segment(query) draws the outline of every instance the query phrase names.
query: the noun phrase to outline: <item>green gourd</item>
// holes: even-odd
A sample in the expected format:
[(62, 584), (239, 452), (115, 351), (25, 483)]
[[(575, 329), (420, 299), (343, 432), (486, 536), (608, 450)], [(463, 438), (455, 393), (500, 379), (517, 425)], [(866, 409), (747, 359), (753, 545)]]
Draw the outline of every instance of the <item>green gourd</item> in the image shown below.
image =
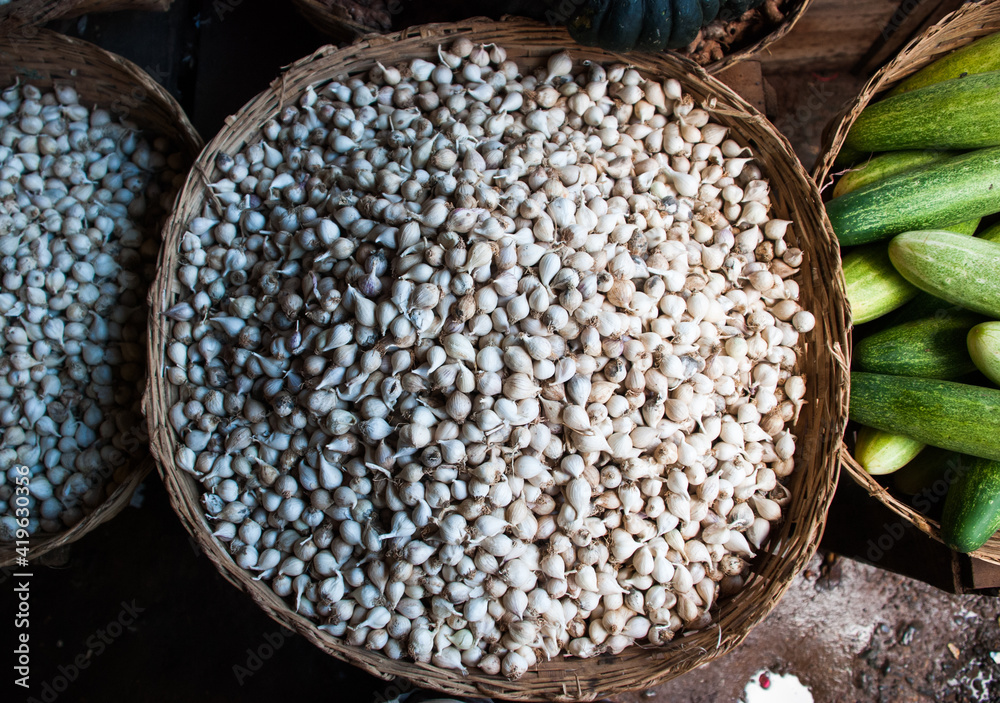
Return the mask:
[(673, 24), (672, 7), (670, 1), (660, 2), (646, 0), (642, 29), (635, 49), (646, 51), (662, 51), (668, 47)]
[(609, 7), (600, 28), (600, 47), (612, 51), (628, 51), (634, 49), (643, 27), (644, 9), (644, 3), (640, 0), (611, 0)]
[(577, 13), (570, 18), (567, 26), (570, 33), (578, 43), (589, 46), (597, 46), (601, 41), (600, 29), (611, 4), (610, 0), (585, 0)]
[(673, 24), (670, 41), (668, 48), (681, 48), (691, 43), (697, 36), (702, 26), (702, 12), (700, 0), (673, 0), (674, 7)]
[(721, 8), (721, 4), (720, 0), (701, 0), (701, 5), (703, 24), (707, 24), (718, 18)]
[[(579, 44), (599, 47), (613, 51), (681, 49), (696, 39), (702, 27), (717, 19), (728, 22), (739, 18), (749, 9), (759, 6), (764, 0), (577, 0), (579, 6), (566, 23), (571, 35)], [(559, 6), (558, 0), (545, 0), (548, 6)]]

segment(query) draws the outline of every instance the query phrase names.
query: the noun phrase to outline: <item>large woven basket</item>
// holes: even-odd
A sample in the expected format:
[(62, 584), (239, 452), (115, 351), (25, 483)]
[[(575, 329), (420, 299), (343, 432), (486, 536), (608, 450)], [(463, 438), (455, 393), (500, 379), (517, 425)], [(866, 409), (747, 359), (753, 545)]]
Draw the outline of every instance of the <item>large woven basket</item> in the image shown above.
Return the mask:
[(585, 50), (536, 22), (474, 22), (420, 26), (395, 35), (373, 37), (340, 50), (327, 46), (294, 64), (264, 92), (227, 121), (227, 127), (205, 148), (189, 177), (165, 231), (159, 272), (151, 294), (150, 378), (146, 403), (153, 452), (173, 505), (185, 525), (227, 579), (246, 592), (276, 621), (301, 633), (322, 650), (382, 678), (399, 677), (452, 694), (483, 695), (516, 700), (588, 700), (653, 685), (682, 674), (734, 648), (769, 613), (817, 547), (837, 479), (837, 452), (846, 417), (849, 333), (838, 250), (817, 191), (784, 138), (743, 99), (693, 64), (670, 55), (632, 57), (630, 63), (649, 76), (677, 78), (697, 102), (714, 106), (716, 118), (752, 146), (770, 178), (775, 212), (796, 223), (794, 242), (809, 254), (799, 280), (804, 306), (816, 312), (817, 328), (807, 343), (803, 372), (807, 375), (808, 395), (797, 429), (800, 439), (791, 488), (793, 495), (785, 519), (758, 560), (744, 590), (721, 604), (712, 626), (660, 648), (631, 647), (619, 655), (586, 660), (569, 657), (541, 663), (516, 682), (475, 672), (467, 676), (427, 665), (389, 659), (382, 654), (349, 647), (294, 612), (280, 597), (235, 564), (222, 543), (213, 538), (199, 503), (201, 485), (172, 461), (180, 440), (167, 421), (168, 408), (179, 399), (177, 389), (155, 370), (164, 369), (168, 324), (162, 312), (174, 304), (181, 288), (175, 277), (180, 261), (177, 244), (191, 218), (201, 213), (206, 197), (205, 181), (214, 179), (217, 154), (235, 154), (256, 137), (263, 122), (297, 100), (307, 87), (365, 73), (378, 61), (389, 63), (412, 57), (434, 59), (438, 45), (462, 36), (477, 42), (496, 42), (507, 50), (509, 58), (534, 69), (563, 47), (576, 57), (613, 63), (620, 57), (596, 50)]
[(3, 30), (5, 34), (24, 26), (40, 26), (55, 19), (76, 17), (87, 13), (129, 10), (152, 11), (167, 11), (174, 0), (14, 0), (0, 9), (0, 20), (4, 21)]
[[(10, 85), (18, 80), (44, 89), (58, 83), (75, 86), (83, 104), (94, 104), (121, 111), (126, 110), (128, 118), (153, 134), (168, 136), (192, 162), (203, 143), (177, 102), (143, 70), (129, 61), (85, 41), (70, 38), (42, 28), (0, 40), (0, 85)], [(128, 503), (133, 492), (152, 467), (152, 461), (142, 445), (131, 464), (116, 471), (117, 488), (96, 510), (70, 529), (54, 535), (30, 539), (29, 558), (34, 559), (49, 551), (77, 540), (121, 511)], [(17, 556), (10, 545), (0, 545), (0, 566), (11, 564)]]
[[(346, 11), (323, 0), (292, 0), (301, 14), (320, 31), (340, 42), (349, 42), (372, 33), (372, 29), (349, 15)], [(790, 32), (813, 0), (796, 0), (788, 4), (791, 8), (782, 23), (755, 41), (726, 55), (721, 59), (705, 66), (710, 73), (719, 73), (734, 64), (762, 53), (769, 46)], [(569, 41), (568, 34), (564, 27), (549, 26), (547, 31), (554, 32), (558, 42)]]
[[(897, 57), (875, 74), (858, 95), (834, 120), (827, 132), (824, 153), (814, 171), (814, 179), (826, 193), (835, 176), (834, 163), (843, 145), (850, 127), (869, 103), (904, 79), (935, 60), (983, 36), (1000, 31), (1000, 3), (996, 0), (983, 0), (979, 2), (970, 2), (944, 18), (906, 46)], [(941, 541), (940, 523), (922, 514), (888, 490), (862, 468), (851, 454), (849, 446), (844, 444), (841, 451), (842, 463), (848, 474), (876, 499), (933, 539)], [(1000, 565), (1000, 536), (994, 536), (983, 546), (971, 555)]]

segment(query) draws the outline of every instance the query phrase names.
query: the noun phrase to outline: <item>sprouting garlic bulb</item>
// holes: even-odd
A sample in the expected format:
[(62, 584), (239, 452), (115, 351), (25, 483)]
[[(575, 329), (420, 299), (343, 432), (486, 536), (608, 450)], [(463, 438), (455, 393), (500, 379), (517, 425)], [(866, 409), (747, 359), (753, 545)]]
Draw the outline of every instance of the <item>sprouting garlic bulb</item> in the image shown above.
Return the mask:
[[(155, 223), (169, 205), (181, 165), (164, 138), (147, 141), (133, 124), (116, 121), (109, 111), (82, 106), (74, 89), (63, 84), (46, 93), (28, 84), (4, 89), (0, 103), (0, 427), (0, 541), (65, 530), (94, 510), (126, 475), (133, 456), (146, 442), (139, 404), (145, 376), (145, 286), (154, 274), (158, 246)], [(28, 479), (28, 496), (18, 495), (16, 488)]]
[(202, 482), (205, 514), (238, 563), (327, 633), (347, 643), (443, 667), (517, 678), (544, 658), (615, 653), (636, 642), (661, 644), (682, 630), (706, 627), (718, 598), (735, 592), (790, 496), (781, 482), (794, 469), (794, 424), (805, 395), (804, 378), (796, 372), (800, 335), (812, 329), (812, 315), (799, 307), (795, 274), (804, 254), (784, 240), (793, 223), (771, 219), (768, 186), (752, 155), (672, 80), (654, 82), (623, 66), (576, 66), (563, 54), (528, 76), (496, 46), (477, 47), (461, 39), (431, 62), (422, 59), (309, 89), (236, 155), (219, 154), (213, 197), (182, 239), (181, 297), (164, 313), (171, 327), (166, 378), (180, 389), (169, 419), (180, 441), (174, 462)]

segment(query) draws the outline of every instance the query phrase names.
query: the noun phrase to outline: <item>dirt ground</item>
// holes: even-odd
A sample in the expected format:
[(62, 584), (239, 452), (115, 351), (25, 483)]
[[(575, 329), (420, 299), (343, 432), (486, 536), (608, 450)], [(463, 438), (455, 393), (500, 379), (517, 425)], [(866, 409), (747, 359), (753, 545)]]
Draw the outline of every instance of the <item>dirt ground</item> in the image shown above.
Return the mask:
[(797, 676), (810, 690), (816, 703), (876, 702), (881, 703), (983, 703), (1000, 700), (1000, 599), (983, 596), (955, 596), (913, 580), (829, 554), (817, 557), (797, 579), (773, 613), (751, 633), (743, 645), (730, 654), (663, 686), (615, 699), (621, 703), (703, 703), (740, 700), (747, 683), (761, 670)]

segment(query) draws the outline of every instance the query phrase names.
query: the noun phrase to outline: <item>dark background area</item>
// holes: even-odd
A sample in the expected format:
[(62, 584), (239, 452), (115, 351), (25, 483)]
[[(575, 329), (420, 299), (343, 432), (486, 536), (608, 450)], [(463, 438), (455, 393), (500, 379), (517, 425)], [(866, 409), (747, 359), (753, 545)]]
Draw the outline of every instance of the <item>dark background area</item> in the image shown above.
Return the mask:
[[(225, 581), (181, 526), (156, 475), (148, 477), (132, 504), (111, 522), (31, 569), (31, 692), (12, 686), (14, 589), (19, 579), (0, 570), (0, 639), (3, 700), (72, 701), (273, 701), (302, 696), (319, 701), (380, 701), (399, 693), (401, 685), (383, 682), (324, 654), (302, 638), (282, 631), (247, 596)], [(222, 128), (224, 121), (279, 75), (281, 68), (329, 42), (285, 3), (262, 0), (175, 0), (171, 12), (98, 14), (52, 23), (52, 28), (88, 40), (134, 61), (166, 86), (176, 96), (206, 141)], [(842, 553), (865, 556), (865, 534), (877, 534), (900, 520), (872, 500), (845, 475), (834, 504), (824, 546)], [(921, 561), (950, 585), (951, 553), (907, 529), (898, 549), (882, 558), (882, 566), (905, 568), (892, 560)], [(787, 122), (798, 134), (789, 134), (800, 153), (816, 156), (819, 130), (841, 105), (832, 99), (804, 123), (790, 104), (787, 113), (769, 114), (774, 123)], [(792, 93), (817, 79), (805, 70), (796, 84), (785, 74), (777, 88)], [(124, 628), (112, 623), (120, 618), (130, 623)]]

